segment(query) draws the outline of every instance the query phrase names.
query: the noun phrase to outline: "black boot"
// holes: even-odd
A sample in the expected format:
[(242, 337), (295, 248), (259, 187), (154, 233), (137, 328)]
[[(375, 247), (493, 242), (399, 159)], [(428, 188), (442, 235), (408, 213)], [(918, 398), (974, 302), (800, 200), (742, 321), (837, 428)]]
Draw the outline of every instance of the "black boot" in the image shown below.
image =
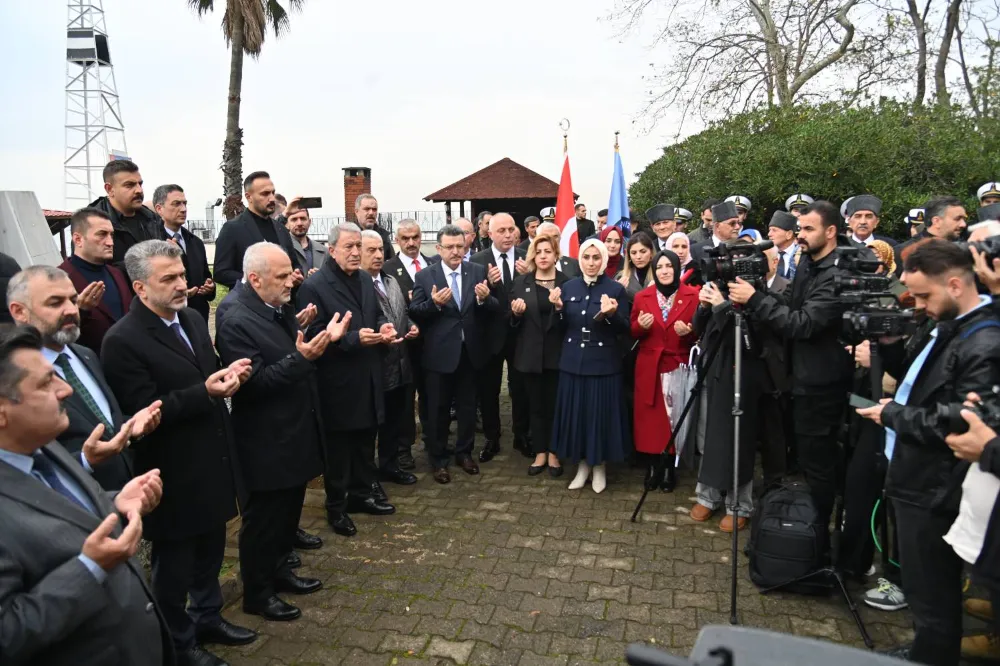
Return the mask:
[(664, 492), (669, 493), (673, 492), (676, 486), (676, 475), (675, 460), (674, 456), (668, 456), (667, 463), (661, 485), (661, 490)]

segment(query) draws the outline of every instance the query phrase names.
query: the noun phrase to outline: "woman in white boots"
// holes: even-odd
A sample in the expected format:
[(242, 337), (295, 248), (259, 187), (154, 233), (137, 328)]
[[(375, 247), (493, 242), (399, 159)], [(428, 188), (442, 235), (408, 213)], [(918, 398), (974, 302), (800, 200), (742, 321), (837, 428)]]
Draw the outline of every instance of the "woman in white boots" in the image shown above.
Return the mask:
[(562, 461), (579, 461), (578, 471), (569, 486), (570, 490), (581, 489), (591, 477), (594, 491), (600, 493), (606, 486), (605, 463), (624, 461), (629, 423), (622, 388), (622, 363), (616, 336), (629, 330), (629, 302), (624, 286), (604, 275), (608, 261), (608, 250), (598, 239), (589, 239), (580, 246), (579, 260), (582, 276), (550, 291), (550, 300), (557, 311), (564, 331), (552, 442), (554, 450)]

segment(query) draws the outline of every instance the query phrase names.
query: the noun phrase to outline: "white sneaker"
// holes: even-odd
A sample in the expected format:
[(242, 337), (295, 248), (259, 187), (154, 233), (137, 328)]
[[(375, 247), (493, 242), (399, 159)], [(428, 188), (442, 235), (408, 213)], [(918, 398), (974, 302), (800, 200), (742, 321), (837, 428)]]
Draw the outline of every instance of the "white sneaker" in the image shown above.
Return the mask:
[(581, 461), (579, 464), (576, 475), (568, 487), (568, 489), (573, 490), (581, 489), (585, 485), (590, 473), (590, 467), (585, 461)]
[(890, 611), (895, 611), (903, 609), (908, 606), (903, 591), (896, 585), (884, 578), (879, 578), (877, 587), (868, 591), (864, 594), (863, 601), (868, 605), (879, 610)]
[(595, 493), (601, 493), (606, 487), (606, 480), (605, 465), (603, 464), (594, 466), (593, 471), (592, 487)]

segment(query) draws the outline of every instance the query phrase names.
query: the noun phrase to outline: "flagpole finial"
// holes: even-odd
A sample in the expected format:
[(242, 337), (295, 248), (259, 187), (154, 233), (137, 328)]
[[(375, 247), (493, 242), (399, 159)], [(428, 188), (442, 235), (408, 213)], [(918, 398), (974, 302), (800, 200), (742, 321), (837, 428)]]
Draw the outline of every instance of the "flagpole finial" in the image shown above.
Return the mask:
[(559, 126), (563, 131), (564, 145), (564, 153), (568, 153), (568, 134), (570, 127), (570, 121), (566, 118), (560, 119)]
[(617, 152), (619, 149), (619, 137), (620, 131), (615, 131), (614, 133), (615, 137), (615, 141), (614, 148)]

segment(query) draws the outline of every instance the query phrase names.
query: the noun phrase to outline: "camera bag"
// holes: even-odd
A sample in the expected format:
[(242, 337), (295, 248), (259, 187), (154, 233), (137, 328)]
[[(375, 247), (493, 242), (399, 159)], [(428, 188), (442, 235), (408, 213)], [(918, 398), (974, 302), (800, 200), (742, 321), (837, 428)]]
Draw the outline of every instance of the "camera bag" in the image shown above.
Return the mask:
[(797, 482), (783, 485), (771, 491), (763, 498), (752, 523), (749, 547), (749, 574), (752, 582), (759, 588), (783, 587), (786, 591), (804, 594), (826, 594), (830, 588), (822, 579), (786, 585), (792, 581), (823, 567), (823, 550), (825, 526), (819, 525), (817, 512), (807, 484)]

